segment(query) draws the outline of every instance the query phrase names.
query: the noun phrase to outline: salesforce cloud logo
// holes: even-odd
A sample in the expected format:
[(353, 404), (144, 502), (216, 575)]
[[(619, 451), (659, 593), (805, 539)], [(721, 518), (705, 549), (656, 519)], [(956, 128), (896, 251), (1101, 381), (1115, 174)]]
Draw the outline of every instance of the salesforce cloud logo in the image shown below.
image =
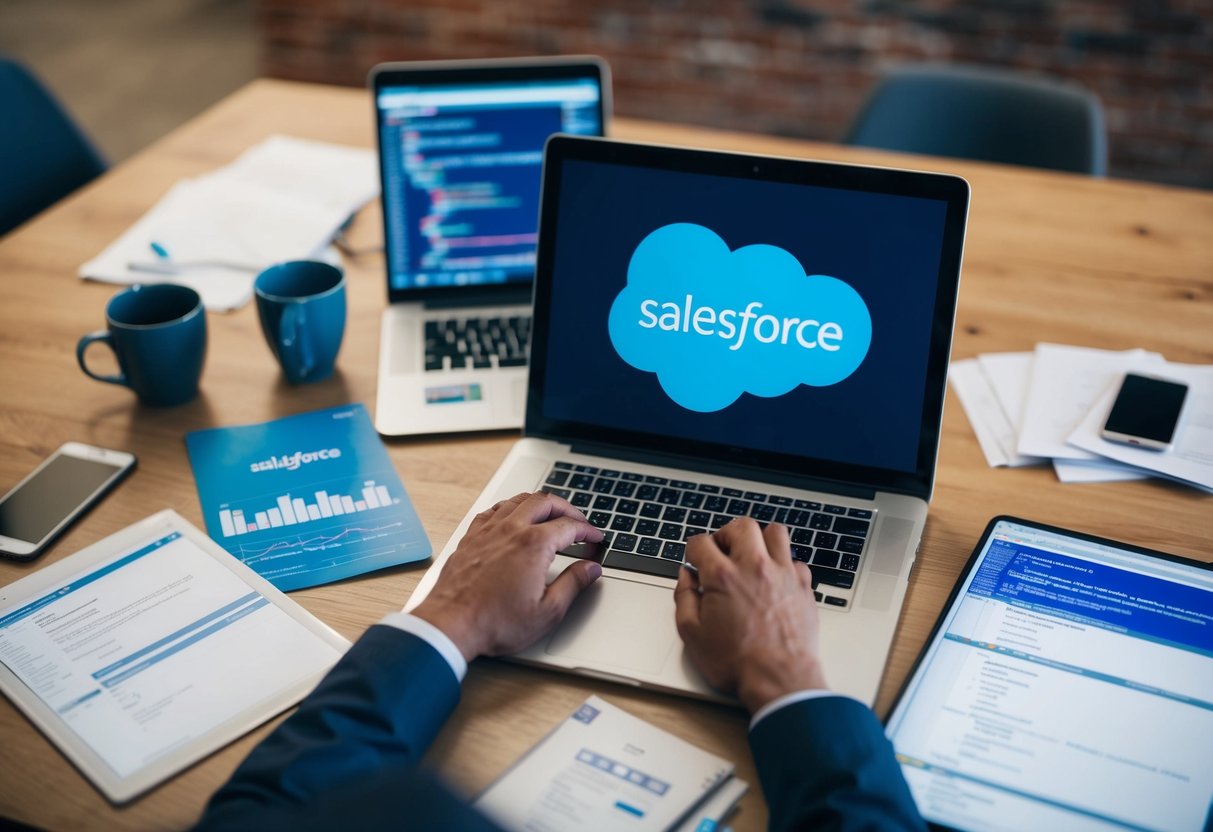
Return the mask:
[(763, 397), (780, 396), (803, 384), (818, 387), (833, 385), (849, 377), (865, 359), (871, 340), (871, 319), (864, 300), (847, 284), (831, 276), (807, 275), (798, 260), (785, 250), (771, 245), (749, 245), (732, 252), (724, 240), (704, 226), (682, 223), (664, 226), (649, 234), (636, 248), (629, 265), (627, 285), (612, 304), (608, 325), (611, 341), (622, 359), (639, 370), (656, 373), (660, 384), (674, 402), (696, 412), (713, 412), (727, 407), (745, 393)]

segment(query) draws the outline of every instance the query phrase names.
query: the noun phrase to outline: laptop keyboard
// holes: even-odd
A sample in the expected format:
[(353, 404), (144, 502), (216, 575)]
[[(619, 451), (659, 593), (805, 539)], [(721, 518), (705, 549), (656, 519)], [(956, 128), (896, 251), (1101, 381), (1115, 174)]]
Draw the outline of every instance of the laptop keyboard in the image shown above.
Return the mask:
[(425, 371), (525, 366), (531, 327), (531, 316), (512, 316), (508, 317), (470, 317), (429, 320), (425, 322)]
[(750, 516), (763, 526), (773, 522), (785, 524), (790, 530), (792, 557), (810, 565), (817, 601), (837, 607), (847, 607), (848, 599), (830, 593), (830, 589), (849, 590), (853, 587), (873, 518), (872, 510), (792, 498), (785, 496), (557, 461), (548, 473), (542, 490), (562, 497), (583, 511), (591, 524), (606, 531), (604, 566), (676, 578), (685, 556), (687, 538), (718, 529), (737, 517)]

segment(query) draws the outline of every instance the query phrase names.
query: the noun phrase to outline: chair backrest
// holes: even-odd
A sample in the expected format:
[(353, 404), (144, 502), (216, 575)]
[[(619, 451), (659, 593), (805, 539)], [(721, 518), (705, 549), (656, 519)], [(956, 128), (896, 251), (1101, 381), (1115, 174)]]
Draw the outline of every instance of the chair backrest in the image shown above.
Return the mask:
[(77, 127), (67, 113), (37, 78), (17, 62), (0, 55), (0, 236), (14, 228), (106, 170), (105, 161)]
[(1097, 97), (1075, 86), (1005, 71), (953, 66), (917, 66), (891, 70), (879, 82), (845, 138), (848, 144), (927, 154), (965, 158), (1091, 174), (1102, 176), (1106, 171), (1107, 144), (1102, 108)]

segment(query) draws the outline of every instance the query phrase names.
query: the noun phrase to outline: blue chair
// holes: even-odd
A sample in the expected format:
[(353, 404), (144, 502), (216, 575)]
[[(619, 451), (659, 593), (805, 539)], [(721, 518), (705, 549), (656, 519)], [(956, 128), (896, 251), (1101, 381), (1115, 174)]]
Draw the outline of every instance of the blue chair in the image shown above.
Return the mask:
[(6, 233), (104, 172), (107, 166), (104, 160), (48, 90), (22, 65), (4, 56), (0, 57), (0, 125), (0, 236)]
[(1106, 173), (1107, 145), (1103, 112), (1098, 98), (1076, 86), (1022, 75), (1014, 72), (965, 67), (928, 65), (895, 69), (882, 77), (854, 122), (845, 141), (853, 145), (1052, 169), (1101, 176)]

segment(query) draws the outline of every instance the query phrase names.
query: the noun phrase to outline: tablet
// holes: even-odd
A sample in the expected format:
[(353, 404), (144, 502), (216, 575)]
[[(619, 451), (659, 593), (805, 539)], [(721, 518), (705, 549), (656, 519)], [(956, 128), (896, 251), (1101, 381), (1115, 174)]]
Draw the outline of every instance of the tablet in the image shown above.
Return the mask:
[(110, 800), (124, 803), (299, 701), (346, 650), (349, 643), (171, 510), (154, 515), (0, 590), (0, 689)]
[(920, 811), (932, 826), (965, 830), (1196, 830), (1209, 828), (1213, 798), (1213, 566), (1117, 542), (1009, 517), (991, 520), (892, 711), (886, 728)]

